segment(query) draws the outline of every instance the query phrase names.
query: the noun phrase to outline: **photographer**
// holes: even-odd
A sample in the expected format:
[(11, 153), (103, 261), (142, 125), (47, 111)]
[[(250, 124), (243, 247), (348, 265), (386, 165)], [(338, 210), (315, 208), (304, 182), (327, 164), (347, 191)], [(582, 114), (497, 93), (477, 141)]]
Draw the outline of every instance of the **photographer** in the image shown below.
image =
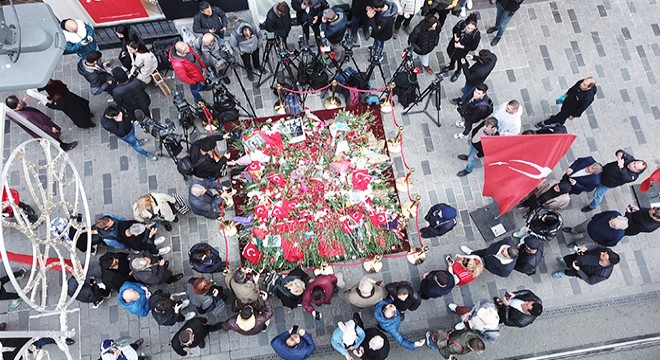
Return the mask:
[(335, 59), (338, 63), (342, 63), (344, 56), (344, 49), (341, 43), (344, 37), (344, 35), (347, 29), (347, 17), (343, 10), (340, 6), (334, 6), (333, 8), (324, 10), (323, 12), (321, 28), (323, 34), (330, 44), (330, 47), (334, 53)]
[(429, 67), (429, 55), (435, 48), (439, 42), (440, 27), (438, 24), (438, 20), (432, 14), (424, 18), (413, 30), (410, 34), (408, 40), (408, 44), (413, 48), (413, 57), (419, 57), (422, 66), (428, 74), (433, 74), (433, 70)]
[(193, 32), (198, 34), (211, 33), (218, 35), (220, 38), (224, 38), (225, 33), (228, 23), (226, 15), (224, 11), (218, 7), (212, 6), (206, 1), (201, 1), (199, 4), (199, 12), (196, 13), (193, 19)]
[(205, 80), (203, 72), (206, 66), (198, 54), (193, 51), (189, 45), (182, 41), (178, 41), (170, 50), (168, 56), (175, 74), (176, 74), (180, 81), (189, 85), (191, 93), (196, 102), (205, 102), (200, 93), (203, 88), (204, 82)]
[(230, 80), (226, 73), (228, 69), (228, 64), (223, 55), (223, 45), (224, 41), (217, 35), (209, 32), (199, 37), (193, 42), (192, 47), (195, 53), (199, 54), (208, 71), (212, 71), (220, 77), (226, 84), (230, 84)]
[(193, 171), (193, 175), (200, 178), (206, 178), (217, 179), (221, 177), (229, 158), (229, 152), (223, 155), (215, 153), (216, 142), (223, 140), (223, 135), (215, 135), (206, 137), (193, 142), (190, 149), (190, 157), (193, 164), (195, 164)]
[(326, 0), (292, 0), (291, 5), (296, 12), (297, 21), (302, 27), (302, 31), (306, 40), (309, 41), (309, 30), (311, 26), (318, 43), (320, 35), (321, 18), (324, 10), (330, 8)]
[(231, 45), (240, 55), (247, 73), (248, 79), (250, 81), (254, 81), (254, 77), (253, 68), (258, 71), (263, 73), (264, 69), (261, 68), (260, 61), (260, 54), (259, 47), (262, 36), (258, 28), (255, 24), (249, 23), (243, 20), (238, 20), (238, 23), (229, 40)]
[(276, 37), (279, 37), (283, 43), (283, 47), (287, 47), (287, 39), (291, 29), (291, 25), (290, 8), (286, 2), (278, 2), (268, 11), (264, 25), (264, 28), (267, 32), (274, 33)]
[(391, 39), (393, 35), (393, 29), (398, 10), (396, 5), (392, 2), (381, 0), (372, 0), (370, 6), (367, 6), (367, 16), (374, 21), (371, 36), (374, 40), (373, 49), (376, 54), (381, 54), (384, 46), (384, 42)]
[(125, 71), (120, 67), (115, 67), (112, 72), (113, 76), (116, 81), (116, 86), (112, 89), (111, 94), (116, 104), (124, 108), (135, 118), (135, 111), (139, 109), (148, 117), (150, 116), (150, 112), (149, 107), (151, 103), (151, 99), (143, 86), (141, 81), (136, 78), (129, 79)]
[(109, 105), (105, 110), (101, 123), (102, 127), (133, 147), (133, 149), (148, 159), (153, 161), (157, 161), (158, 157), (144, 150), (141, 146), (147, 142), (147, 139), (138, 140), (135, 134), (134, 126), (131, 118), (126, 110), (116, 105)]

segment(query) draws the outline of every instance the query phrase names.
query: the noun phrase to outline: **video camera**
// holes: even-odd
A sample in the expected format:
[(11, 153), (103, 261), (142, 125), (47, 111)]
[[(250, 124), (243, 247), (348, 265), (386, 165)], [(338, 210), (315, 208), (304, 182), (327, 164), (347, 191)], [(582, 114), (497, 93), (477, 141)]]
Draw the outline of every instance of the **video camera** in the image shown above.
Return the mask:
[(173, 133), (176, 127), (173, 121), (169, 119), (170, 118), (165, 119), (165, 124), (163, 124), (159, 121), (145, 115), (140, 109), (135, 111), (136, 119), (139, 123), (140, 127), (146, 132), (150, 134), (156, 138), (164, 138)]
[(276, 36), (274, 32), (266, 32), (266, 40), (269, 42), (274, 42), (276, 40)]
[(331, 50), (330, 45), (328, 40), (325, 36), (324, 32), (322, 32), (320, 33), (319, 44), (319, 49), (321, 53), (325, 54), (330, 52)]
[(211, 69), (208, 68), (204, 70), (205, 80), (208, 85), (214, 88), (216, 91), (223, 88), (223, 86), (221, 82), (221, 78), (216, 74), (216, 72)]
[(383, 48), (377, 49), (373, 46), (369, 47), (370, 52), (370, 56), (369, 61), (373, 64), (379, 64), (380, 62), (383, 58)]
[(404, 67), (407, 72), (413, 72), (415, 67), (414, 65), (413, 54), (413, 50), (412, 46), (410, 46), (405, 49), (404, 50), (402, 54), (402, 58), (404, 62)]
[(345, 56), (352, 56), (353, 54), (353, 50), (354, 44), (352, 34), (350, 31), (347, 31), (344, 38), (341, 43), (345, 51)]
[(183, 91), (174, 90), (173, 95), (173, 103), (179, 112), (178, 119), (182, 127), (186, 129), (193, 127), (194, 125), (195, 114), (190, 104), (185, 100)]

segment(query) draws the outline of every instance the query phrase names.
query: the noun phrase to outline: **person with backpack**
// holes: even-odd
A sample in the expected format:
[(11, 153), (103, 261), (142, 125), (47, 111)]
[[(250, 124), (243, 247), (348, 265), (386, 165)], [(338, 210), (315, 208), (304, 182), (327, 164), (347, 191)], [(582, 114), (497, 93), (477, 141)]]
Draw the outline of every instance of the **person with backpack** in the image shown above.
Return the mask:
[(428, 238), (441, 236), (452, 230), (457, 224), (456, 218), (457, 214), (457, 210), (449, 205), (442, 202), (431, 207), (424, 218), (427, 222), (429, 226), (420, 229), (420, 236), (423, 238)]
[(433, 71), (429, 65), (429, 59), (430, 55), (438, 44), (441, 27), (439, 26), (437, 18), (432, 15), (428, 15), (413, 29), (408, 38), (408, 44), (413, 50), (413, 58), (419, 57), (423, 69), (429, 74), (433, 74)]
[(202, 273), (213, 273), (222, 272), (225, 268), (225, 264), (217, 249), (206, 243), (198, 243), (193, 245), (189, 251), (189, 260), (191, 268), (196, 271)]
[(458, 133), (453, 135), (455, 139), (467, 139), (473, 126), (492, 114), (493, 110), (493, 101), (487, 96), (488, 86), (485, 84), (478, 84), (475, 88), (470, 99), (460, 105), (457, 110), (463, 119), (455, 122), (455, 126), (459, 127), (464, 127), (465, 129), (462, 133)]

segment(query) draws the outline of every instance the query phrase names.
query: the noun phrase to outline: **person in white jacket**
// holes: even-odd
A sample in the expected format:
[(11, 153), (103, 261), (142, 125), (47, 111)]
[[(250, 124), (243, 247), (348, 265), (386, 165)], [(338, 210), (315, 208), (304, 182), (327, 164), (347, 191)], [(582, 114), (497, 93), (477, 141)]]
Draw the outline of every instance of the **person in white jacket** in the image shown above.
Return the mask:
[(522, 127), (521, 123), (521, 119), (523, 111), (523, 108), (517, 100), (512, 100), (502, 105), (491, 115), (498, 120), (498, 130), (500, 136), (519, 135)]
[(394, 33), (393, 38), (396, 39), (402, 25), (404, 26), (404, 31), (409, 35), (411, 31), (410, 25), (413, 18), (415, 14), (419, 13), (421, 9), (424, 4), (424, 0), (392, 0), (397, 6), (398, 12), (394, 27)]
[(132, 60), (132, 67), (129, 72), (129, 77), (136, 76), (145, 86), (153, 80), (151, 74), (158, 68), (158, 62), (156, 56), (148, 50), (148, 49), (144, 44), (134, 41), (127, 46), (128, 53)]

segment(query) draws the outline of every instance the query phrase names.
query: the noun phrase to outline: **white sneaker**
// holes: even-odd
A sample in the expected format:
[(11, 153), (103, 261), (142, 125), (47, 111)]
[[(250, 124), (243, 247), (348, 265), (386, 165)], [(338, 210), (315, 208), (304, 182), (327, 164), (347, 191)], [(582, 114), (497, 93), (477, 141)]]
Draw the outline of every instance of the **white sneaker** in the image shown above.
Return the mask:
[(462, 245), (461, 247), (460, 245), (461, 252), (462, 250), (465, 254), (470, 255), (474, 251), (468, 247), (464, 245)]
[(157, 237), (154, 241), (154, 245), (158, 246), (159, 245), (160, 245), (165, 242), (165, 237), (163, 236), (159, 236), (161, 237)]
[(455, 121), (454, 125), (457, 127), (461, 128), (465, 128), (465, 121), (461, 120), (456, 120), (458, 121)]
[(461, 11), (459, 15), (461, 17), (466, 17), (467, 13), (466, 14), (466, 9), (467, 8), (463, 7), (462, 6)]
[(92, 309), (98, 309), (101, 303), (103, 303), (104, 299), (105, 298), (101, 298), (99, 301), (92, 304)]
[(336, 276), (338, 281), (337, 282), (337, 287), (341, 289), (343, 289), (345, 286), (345, 282), (343, 277), (343, 273), (338, 273), (334, 275)]
[(467, 0), (466, 5), (467, 9), (471, 10), (473, 7), (473, 1), (471, 0)]
[(185, 308), (190, 305), (190, 300), (186, 299), (184, 300), (183, 300), (181, 305), (181, 309)]
[(189, 312), (185, 314), (185, 320), (187, 321), (193, 319), (196, 315), (196, 313), (194, 312)]
[(450, 310), (450, 311), (455, 312), (457, 307), (457, 304), (453, 303), (451, 303), (447, 305)]
[(159, 251), (158, 255), (163, 255), (168, 253), (172, 250), (171, 246), (165, 246), (167, 247), (160, 248)]
[(466, 327), (464, 322), (459, 322), (461, 323), (457, 323), (454, 328), (456, 329), (454, 330), (462, 330), (466, 328), (464, 327)]
[(463, 134), (464, 133), (458, 133), (453, 135), (454, 139), (464, 139), (468, 138), (468, 136)]

